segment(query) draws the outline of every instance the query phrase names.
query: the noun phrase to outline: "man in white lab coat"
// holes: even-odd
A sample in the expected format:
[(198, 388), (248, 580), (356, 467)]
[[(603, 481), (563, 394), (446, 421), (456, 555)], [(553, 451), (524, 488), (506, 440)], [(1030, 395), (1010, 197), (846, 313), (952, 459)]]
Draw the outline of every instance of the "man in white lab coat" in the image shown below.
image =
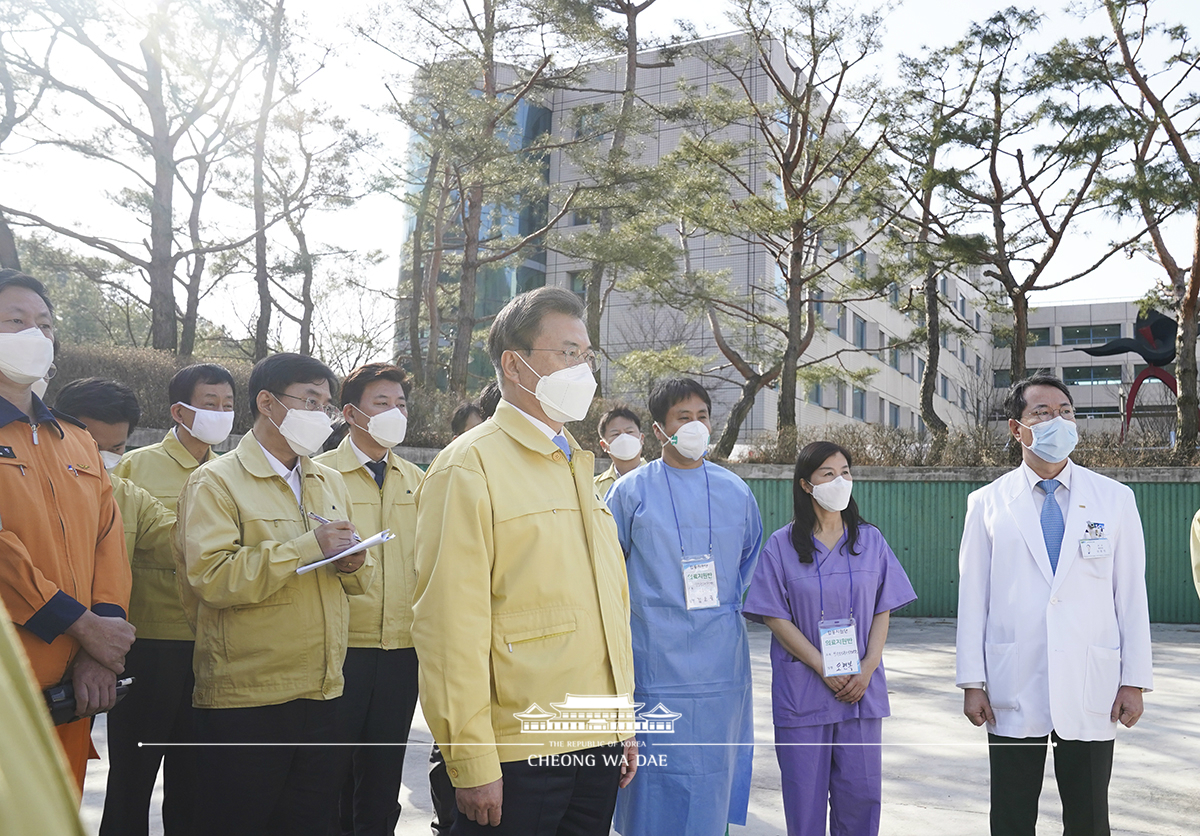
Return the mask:
[(964, 713), (976, 726), (988, 723), (991, 778), (991, 833), (995, 836), (1034, 836), (1048, 737), (1054, 737), (1055, 773), (1063, 805), (1064, 833), (1070, 836), (1107, 836), (1109, 829), (1107, 796), (1117, 722), (1131, 728), (1143, 712), (1142, 692), (1152, 688), (1151, 644), (1144, 574), (1145, 557), (1142, 527), (1131, 489), (1069, 461), (1077, 439), (1072, 399), (1066, 386), (1056, 378), (1039, 376), (1014, 383), (1005, 404), (1010, 433), (1023, 448), (1022, 465), (970, 495), (961, 545), (956, 684), (964, 690)]

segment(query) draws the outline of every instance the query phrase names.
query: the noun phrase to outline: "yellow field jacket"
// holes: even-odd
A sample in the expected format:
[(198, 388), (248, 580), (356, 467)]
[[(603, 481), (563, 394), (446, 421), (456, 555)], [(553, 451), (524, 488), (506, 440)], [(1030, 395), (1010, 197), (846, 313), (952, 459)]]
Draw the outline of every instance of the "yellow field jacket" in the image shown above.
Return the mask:
[(425, 718), (445, 757), (452, 784), (462, 787), (478, 786), (501, 778), (500, 764), (551, 752), (545, 744), (553, 738), (556, 752), (573, 751), (630, 737), (630, 732), (543, 733), (523, 732), (517, 715), (535, 706), (549, 714), (570, 695), (633, 696), (633, 669), (626, 574), (613, 517), (593, 489), (594, 457), (569, 438), (572, 462), (520, 412), (502, 400), (493, 419), (460, 436), (433, 462), (417, 494), (417, 584), (412, 635), (420, 662), (420, 693)]
[(121, 513), (127, 552), (129, 556), (133, 578), (128, 619), (136, 628), (138, 640), (172, 638), (193, 639), (193, 634), (184, 617), (176, 583), (172, 544), (175, 514), (152, 496), (129, 480), (110, 474), (114, 499)]
[(338, 448), (316, 457), (315, 461), (340, 472), (349, 491), (352, 503), (351, 519), (362, 538), (370, 537), (385, 528), (390, 529), (395, 538), (371, 550), (377, 564), (376, 576), (366, 594), (350, 598), (349, 647), (379, 648), (387, 650), (412, 647), (412, 600), (416, 584), (415, 543), (416, 512), (415, 495), (424, 474), (419, 467), (389, 452), (387, 469), (382, 492), (372, 475), (358, 460), (348, 434)]
[[(133, 574), (133, 588), (130, 620), (138, 627), (138, 639), (191, 641), (195, 638), (181, 605), (171, 548), (168, 542), (165, 552), (152, 556), (147, 553), (138, 556), (130, 549)], [(163, 441), (132, 451), (125, 455), (111, 473), (129, 482), (148, 493), (174, 515), (180, 493), (186, 481), (199, 464), (178, 439), (173, 431), (168, 431)], [(122, 505), (127, 539), (130, 531), (130, 521)]]
[(278, 704), (297, 699), (331, 699), (342, 695), (342, 666), (347, 645), (349, 617), (348, 596), (366, 592), (376, 567), (371, 557), (354, 573), (341, 573), (331, 564), (299, 576), (295, 569), (323, 558), (308, 511), (332, 520), (346, 519), (352, 503), (340, 474), (301, 456), (302, 509), (288, 485), (272, 468), (252, 432), (247, 434), (233, 452), (209, 461), (195, 471), (180, 496), (175, 541), (176, 560), (185, 612), (195, 621), (196, 645), (193, 664), (196, 680), (193, 703), (197, 708), (231, 708)]

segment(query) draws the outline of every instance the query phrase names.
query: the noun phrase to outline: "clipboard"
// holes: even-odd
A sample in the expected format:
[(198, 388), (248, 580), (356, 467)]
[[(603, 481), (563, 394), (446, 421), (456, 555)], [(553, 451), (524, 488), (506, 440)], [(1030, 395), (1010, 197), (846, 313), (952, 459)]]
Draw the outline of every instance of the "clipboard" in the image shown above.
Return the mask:
[(395, 538), (389, 529), (385, 529), (371, 537), (356, 543), (338, 554), (297, 568), (296, 574), (301, 575), (312, 571), (317, 568), (381, 544)]

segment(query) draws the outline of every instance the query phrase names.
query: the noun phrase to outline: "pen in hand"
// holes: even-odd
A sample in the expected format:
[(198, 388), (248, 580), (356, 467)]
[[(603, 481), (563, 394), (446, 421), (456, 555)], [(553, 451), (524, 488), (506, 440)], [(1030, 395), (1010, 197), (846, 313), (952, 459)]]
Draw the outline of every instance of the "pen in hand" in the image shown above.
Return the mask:
[[(322, 524), (330, 524), (332, 521), (325, 518), (313, 512), (309, 512), (308, 517)], [(361, 538), (356, 532), (352, 535), (354, 542), (361, 542)]]

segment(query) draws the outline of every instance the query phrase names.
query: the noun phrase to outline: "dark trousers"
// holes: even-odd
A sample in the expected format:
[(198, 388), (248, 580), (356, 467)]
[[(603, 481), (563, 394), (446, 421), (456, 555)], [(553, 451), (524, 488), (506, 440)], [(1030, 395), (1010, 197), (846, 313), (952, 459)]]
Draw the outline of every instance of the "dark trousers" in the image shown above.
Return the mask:
[(338, 741), (352, 743), (395, 744), (383, 746), (348, 746), (337, 750), (338, 782), (341, 786), (340, 826), (333, 831), (349, 836), (391, 836), (402, 812), (398, 799), (408, 737), (418, 697), (418, 663), (415, 648), (389, 650), (348, 647), (343, 667), (345, 684), (342, 697), (338, 700)]
[(574, 752), (553, 754), (558, 763), (538, 764), (538, 758), (501, 763), (503, 782), (503, 795), (500, 825), (495, 827), (477, 824), (458, 811), (451, 832), (455, 836), (588, 836), (609, 836), (617, 795), (623, 746), (619, 744)]
[(456, 802), (455, 789), (449, 777), (444, 758), (438, 746), (434, 744), (431, 750), (429, 762), (429, 783), (431, 800), (434, 811), (434, 819), (431, 825), (432, 833), (436, 836), (445, 836), (449, 834), (456, 814)]
[[(992, 836), (1034, 836), (1038, 812), (1038, 801), (1043, 781), (1047, 737), (1016, 739), (989, 734), (989, 753), (991, 777), (991, 806), (990, 819)], [(1064, 836), (1109, 836), (1108, 787), (1111, 775), (1114, 741), (1081, 741), (1063, 740), (1053, 733), (1055, 774), (1063, 807)], [(1036, 745), (1005, 745), (1001, 744), (1040, 744)]]
[(194, 833), (197, 770), (195, 749), (189, 747), (139, 746), (139, 743), (189, 743), (195, 741), (192, 659), (195, 642), (139, 639), (127, 654), (125, 675), (136, 679), (128, 694), (107, 716), (109, 767), (100, 836), (147, 836), (150, 804), (161, 761), (164, 779), (162, 814), (165, 836), (189, 836)]
[(335, 741), (337, 700), (324, 701), (301, 699), (277, 705), (243, 708), (197, 709), (197, 730), (200, 741), (207, 744), (248, 743), (269, 745), (241, 746), (203, 746), (198, 749), (200, 776), (197, 832), (219, 836), (325, 836), (338, 799), (336, 761), (329, 746), (299, 746), (287, 744), (327, 744)]

